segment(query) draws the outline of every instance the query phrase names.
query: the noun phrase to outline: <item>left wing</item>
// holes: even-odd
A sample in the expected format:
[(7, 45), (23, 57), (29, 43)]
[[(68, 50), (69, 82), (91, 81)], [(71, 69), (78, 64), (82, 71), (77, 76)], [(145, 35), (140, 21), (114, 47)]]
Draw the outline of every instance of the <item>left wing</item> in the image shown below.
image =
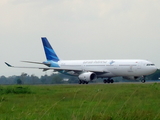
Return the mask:
[(28, 63), (41, 64), (45, 65), (49, 67), (51, 64), (52, 63), (46, 62), (39, 62), (27, 61), (20, 61), (23, 62)]
[[(19, 66), (13, 66), (6, 62), (5, 63), (8, 67), (19, 68), (25, 68), (38, 69), (43, 69), (41, 70), (45, 71), (49, 70), (48, 67), (31, 67)], [(52, 67), (52, 69), (53, 69), (53, 68)]]
[[(81, 69), (70, 68), (66, 68), (52, 67), (32, 67), (18, 66), (13, 66), (6, 62), (5, 63), (8, 67), (19, 68), (25, 68), (38, 69), (42, 69), (44, 71), (51, 70), (60, 71), (64, 71), (62, 70), (67, 71), (78, 71), (76, 72), (80, 71), (78, 72), (83, 71), (85, 70), (83, 70), (80, 68)], [(85, 71), (96, 72), (105, 73), (103, 72), (107, 73), (107, 71), (95, 70), (87, 70)]]

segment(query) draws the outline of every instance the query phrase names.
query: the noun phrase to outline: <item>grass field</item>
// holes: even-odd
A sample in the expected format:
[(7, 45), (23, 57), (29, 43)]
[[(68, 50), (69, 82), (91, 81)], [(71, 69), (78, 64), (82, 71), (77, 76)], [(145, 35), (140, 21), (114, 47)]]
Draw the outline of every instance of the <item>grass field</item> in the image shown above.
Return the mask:
[(160, 120), (160, 84), (156, 83), (151, 84), (100, 84), (78, 85), (51, 85), (23, 86), (0, 86), (0, 120)]

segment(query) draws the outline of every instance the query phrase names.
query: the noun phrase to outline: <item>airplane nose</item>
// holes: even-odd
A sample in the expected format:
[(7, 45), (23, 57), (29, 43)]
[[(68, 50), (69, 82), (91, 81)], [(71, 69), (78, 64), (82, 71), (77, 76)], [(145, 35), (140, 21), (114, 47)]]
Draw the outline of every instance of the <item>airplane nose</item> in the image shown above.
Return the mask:
[(158, 70), (158, 68), (157, 67), (153, 67), (152, 71), (154, 72)]
[(149, 74), (152, 74), (156, 72), (157, 70), (157, 68), (152, 66), (152, 68), (151, 66), (148, 70)]

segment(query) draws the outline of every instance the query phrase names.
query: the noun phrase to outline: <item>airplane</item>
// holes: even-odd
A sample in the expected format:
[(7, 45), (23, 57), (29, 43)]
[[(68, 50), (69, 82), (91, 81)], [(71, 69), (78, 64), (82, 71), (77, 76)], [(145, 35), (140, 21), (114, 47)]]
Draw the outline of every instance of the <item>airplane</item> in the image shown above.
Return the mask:
[(111, 78), (116, 77), (123, 77), (124, 79), (133, 80), (141, 80), (142, 83), (145, 83), (146, 79), (145, 79), (147, 75), (149, 75), (155, 72), (157, 69), (153, 63), (147, 60), (139, 59), (118, 59), (114, 60), (110, 59), (96, 60), (60, 60), (56, 53), (50, 44), (46, 37), (41, 37), (44, 50), (46, 57), (46, 61), (42, 62), (24, 61), (21, 62), (38, 64), (42, 64), (46, 66), (47, 67), (31, 67), (13, 66), (11, 65), (6, 62), (5, 63), (8, 67), (21, 68), (27, 68), (42, 69), (43, 71), (52, 70), (55, 72), (58, 72), (64, 74), (73, 76), (77, 76), (79, 80), (79, 84), (87, 84), (91, 81), (95, 80), (98, 78), (102, 78), (104, 83), (112, 83), (115, 81)]

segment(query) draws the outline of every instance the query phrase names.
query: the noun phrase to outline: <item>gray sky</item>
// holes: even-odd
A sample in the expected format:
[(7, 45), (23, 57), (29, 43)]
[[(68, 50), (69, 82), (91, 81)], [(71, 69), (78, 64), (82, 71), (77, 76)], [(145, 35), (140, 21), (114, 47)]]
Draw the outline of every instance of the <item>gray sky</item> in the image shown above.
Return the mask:
[[(24, 69), (12, 69), (7, 67), (4, 63), (4, 60), (14, 65), (32, 66), (34, 65), (20, 62), (21, 60), (44, 61), (45, 57), (40, 37), (46, 36), (60, 58), (64, 60), (73, 59), (73, 60), (80, 59), (147, 59), (156, 64), (156, 66), (160, 68), (160, 9), (160, 0), (111, 0), (40, 0), (1, 0), (0, 4), (0, 61), (1, 71), (0, 75), (10, 76), (13, 75), (19, 75), (23, 72), (30, 74), (34, 74), (38, 76), (44, 75), (45, 73), (40, 70)], [(51, 75), (51, 70), (45, 74)]]

